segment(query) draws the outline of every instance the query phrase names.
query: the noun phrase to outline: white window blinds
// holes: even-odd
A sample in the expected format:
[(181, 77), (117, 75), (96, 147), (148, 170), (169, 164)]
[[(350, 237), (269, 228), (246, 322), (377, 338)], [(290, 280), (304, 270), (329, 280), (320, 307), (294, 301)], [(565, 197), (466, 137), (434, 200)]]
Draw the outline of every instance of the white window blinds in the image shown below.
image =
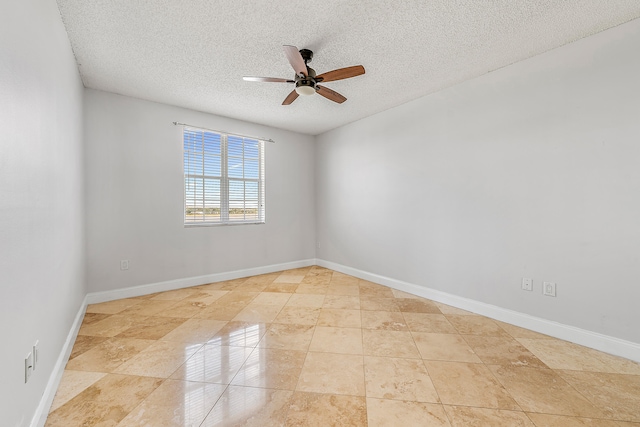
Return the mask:
[(249, 223), (265, 223), (264, 141), (250, 138), (189, 127), (185, 127), (183, 132), (185, 193), (184, 204), (184, 225), (203, 225)]

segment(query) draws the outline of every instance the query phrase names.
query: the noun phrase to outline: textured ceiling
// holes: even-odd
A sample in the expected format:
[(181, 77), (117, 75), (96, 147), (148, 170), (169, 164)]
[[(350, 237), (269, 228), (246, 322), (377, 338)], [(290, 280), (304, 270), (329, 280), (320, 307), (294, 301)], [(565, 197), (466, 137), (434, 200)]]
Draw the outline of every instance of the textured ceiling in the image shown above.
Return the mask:
[[(640, 0), (434, 0), (372, 1), (326, 0), (319, 4), (286, 0), (57, 0), (72, 45), (84, 85), (92, 88), (315, 135), (417, 98), (639, 17)], [(242, 76), (293, 77), (293, 72), (282, 50), (284, 43), (314, 50), (314, 59), (310, 64), (319, 74), (333, 69), (360, 64), (366, 68), (366, 75), (325, 84), (349, 99), (343, 104), (336, 104), (318, 95), (300, 97), (290, 106), (280, 105), (293, 86), (282, 83), (259, 83), (242, 81)]]

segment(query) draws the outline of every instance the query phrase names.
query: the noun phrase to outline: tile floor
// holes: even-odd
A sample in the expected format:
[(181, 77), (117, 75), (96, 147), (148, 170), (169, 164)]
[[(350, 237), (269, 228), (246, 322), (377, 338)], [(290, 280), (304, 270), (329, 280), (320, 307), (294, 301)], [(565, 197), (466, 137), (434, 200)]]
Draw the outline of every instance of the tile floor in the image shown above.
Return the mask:
[(640, 427), (640, 364), (622, 359), (319, 267), (308, 267), (89, 306), (47, 421), (47, 426), (205, 426), (564, 426)]

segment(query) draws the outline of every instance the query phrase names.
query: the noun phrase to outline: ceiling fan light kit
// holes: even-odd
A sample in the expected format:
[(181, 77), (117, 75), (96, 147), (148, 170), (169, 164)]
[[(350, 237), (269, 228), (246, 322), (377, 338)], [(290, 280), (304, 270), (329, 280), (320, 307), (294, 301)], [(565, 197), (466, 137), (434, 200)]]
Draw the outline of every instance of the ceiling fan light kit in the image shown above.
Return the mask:
[(361, 65), (348, 67), (334, 70), (319, 75), (307, 64), (313, 59), (313, 51), (306, 49), (298, 49), (294, 46), (285, 45), (283, 48), (286, 56), (295, 73), (294, 80), (281, 78), (259, 77), (244, 77), (244, 81), (265, 82), (294, 83), (296, 88), (284, 99), (282, 105), (289, 105), (300, 95), (308, 96), (317, 93), (326, 98), (337, 103), (342, 103), (347, 100), (344, 96), (326, 87), (317, 84), (321, 82), (327, 82), (349, 78), (364, 74), (366, 69)]

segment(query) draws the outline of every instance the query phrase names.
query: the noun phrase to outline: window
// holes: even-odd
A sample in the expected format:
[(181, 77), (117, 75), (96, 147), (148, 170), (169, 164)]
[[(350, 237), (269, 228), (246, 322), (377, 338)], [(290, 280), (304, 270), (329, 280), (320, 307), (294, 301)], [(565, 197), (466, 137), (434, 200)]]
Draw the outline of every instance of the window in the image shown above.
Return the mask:
[(185, 196), (184, 201), (184, 225), (203, 225), (253, 223), (265, 223), (264, 178), (264, 141), (250, 138), (200, 129), (185, 127), (183, 132)]

